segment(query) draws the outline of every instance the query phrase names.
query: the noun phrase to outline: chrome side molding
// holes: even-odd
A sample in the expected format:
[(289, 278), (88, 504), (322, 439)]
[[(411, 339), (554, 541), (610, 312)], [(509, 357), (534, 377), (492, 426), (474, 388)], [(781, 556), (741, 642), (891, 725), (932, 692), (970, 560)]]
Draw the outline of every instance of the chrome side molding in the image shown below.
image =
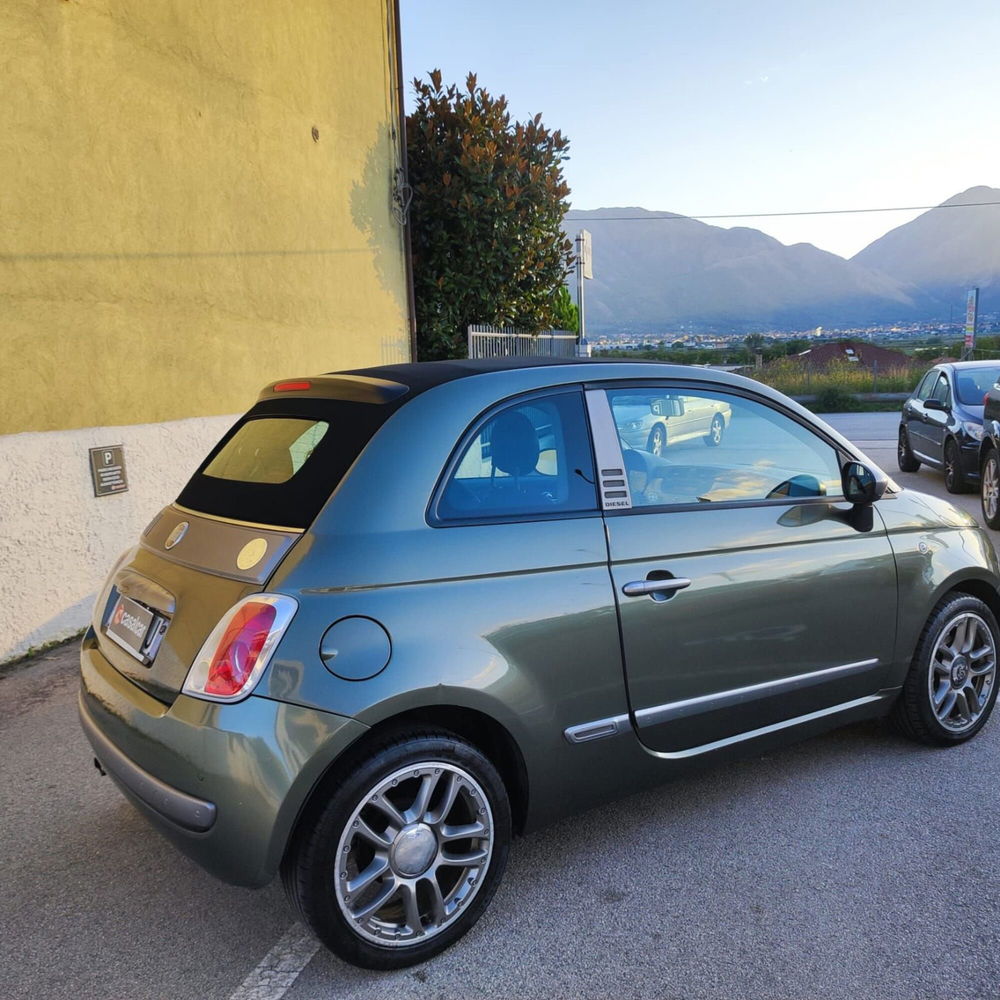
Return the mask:
[(658, 758), (672, 760), (693, 757), (787, 729), (885, 700), (896, 696), (898, 688), (890, 691), (863, 697), (747, 732), (742, 733), (706, 744), (679, 751), (655, 751), (643, 745), (643, 749), (648, 753)]
[[(877, 693), (753, 730), (740, 733), (709, 743), (678, 751), (655, 751), (640, 742), (641, 748), (651, 755), (662, 759), (677, 760), (697, 756), (760, 737), (858, 708), (886, 701), (897, 696), (899, 688), (885, 689)], [(576, 744), (623, 733), (628, 729), (628, 716), (624, 715), (567, 728), (563, 734), (570, 743)]]
[(880, 665), (877, 658), (856, 662), (776, 680), (641, 709), (635, 712), (636, 726), (641, 729), (666, 723), (688, 717), (766, 698), (779, 696), (841, 678), (870, 671)]

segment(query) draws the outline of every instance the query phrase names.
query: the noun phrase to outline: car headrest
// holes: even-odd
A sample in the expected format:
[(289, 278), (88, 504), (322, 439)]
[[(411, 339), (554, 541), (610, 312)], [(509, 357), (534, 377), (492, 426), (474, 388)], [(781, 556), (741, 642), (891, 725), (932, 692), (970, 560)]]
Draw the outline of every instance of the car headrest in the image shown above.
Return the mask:
[(507, 411), (495, 419), (490, 439), (493, 468), (512, 476), (526, 475), (536, 468), (540, 453), (537, 434), (531, 422), (523, 413), (516, 411)]

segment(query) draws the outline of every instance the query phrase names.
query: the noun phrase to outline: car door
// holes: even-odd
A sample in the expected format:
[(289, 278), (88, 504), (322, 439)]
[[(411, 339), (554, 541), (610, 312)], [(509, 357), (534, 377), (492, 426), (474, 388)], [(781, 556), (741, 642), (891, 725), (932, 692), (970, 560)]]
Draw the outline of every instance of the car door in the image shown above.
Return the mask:
[(938, 467), (942, 460), (935, 446), (931, 418), (934, 412), (926, 408), (926, 403), (935, 393), (941, 391), (941, 379), (945, 377), (942, 370), (936, 368), (930, 370), (924, 377), (914, 395), (904, 404), (903, 417), (907, 432), (911, 450), (920, 460)]
[[(599, 465), (613, 581), (618, 604), (630, 708), (638, 736), (648, 748), (669, 756), (689, 756), (775, 728), (782, 728), (874, 697), (892, 660), (896, 611), (896, 574), (892, 552), (880, 518), (858, 519), (842, 496), (839, 454), (832, 444), (799, 418), (763, 398), (721, 389), (685, 388), (683, 392), (731, 406), (731, 423), (720, 447), (671, 451), (660, 458), (628, 448), (616, 452), (619, 439), (609, 404), (621, 390), (635, 397), (638, 388), (588, 390), (587, 395)], [(665, 384), (642, 389), (651, 402), (678, 387)]]
[(681, 440), (691, 440), (706, 437), (709, 432), (714, 410), (709, 400), (699, 396), (686, 395), (681, 397), (684, 407), (684, 423)]
[(929, 408), (925, 402), (922, 428), (926, 447), (926, 454), (937, 466), (943, 466), (944, 462), (943, 452), (949, 422), (952, 399), (952, 391), (947, 373), (941, 370), (934, 383), (928, 402), (932, 400), (940, 405), (943, 409)]

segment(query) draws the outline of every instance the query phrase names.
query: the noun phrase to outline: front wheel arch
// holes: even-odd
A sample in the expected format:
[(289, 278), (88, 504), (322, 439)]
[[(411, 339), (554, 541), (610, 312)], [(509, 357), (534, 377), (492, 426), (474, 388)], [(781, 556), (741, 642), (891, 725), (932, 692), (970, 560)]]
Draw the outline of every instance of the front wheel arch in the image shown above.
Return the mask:
[[(954, 746), (974, 737), (989, 722), (997, 697), (997, 649), (1000, 644), (1000, 628), (993, 608), (978, 596), (961, 589), (954, 589), (942, 595), (935, 603), (922, 629), (902, 686), (890, 712), (889, 721), (898, 733), (916, 742), (939, 747)], [(968, 623), (958, 625), (960, 619), (977, 619), (986, 641), (977, 654), (965, 649), (974, 649), (981, 632), (968, 639)], [(963, 627), (960, 652), (945, 646), (953, 658), (938, 660), (939, 648), (950, 632), (954, 642)], [(977, 670), (974, 665), (987, 659), (991, 661)], [(957, 720), (952, 716), (956, 709), (959, 714)], [(956, 676), (956, 668), (963, 672)]]
[(961, 594), (975, 597), (982, 601), (992, 612), (999, 622), (1000, 620), (1000, 593), (986, 581), (974, 579), (968, 579), (956, 584), (943, 596), (949, 596), (953, 594)]

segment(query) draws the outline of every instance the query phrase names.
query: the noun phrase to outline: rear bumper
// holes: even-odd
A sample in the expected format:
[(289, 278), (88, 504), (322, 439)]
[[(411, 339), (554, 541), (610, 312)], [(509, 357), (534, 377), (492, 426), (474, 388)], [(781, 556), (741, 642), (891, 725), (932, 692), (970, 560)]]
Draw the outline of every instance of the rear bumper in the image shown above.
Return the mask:
[(186, 794), (160, 780), (134, 763), (103, 735), (88, 711), (81, 692), (79, 712), (82, 727), (101, 765), (116, 782), (162, 819), (193, 833), (205, 833), (214, 825), (217, 813), (215, 804)]
[(103, 768), (144, 815), (183, 852), (221, 880), (252, 887), (266, 884), (275, 874), (299, 811), (325, 770), (368, 728), (359, 722), (333, 714), (253, 696), (238, 704), (216, 704), (181, 695), (169, 706), (155, 700), (118, 673), (103, 656), (90, 632), (81, 647), (80, 715), (82, 726)]

